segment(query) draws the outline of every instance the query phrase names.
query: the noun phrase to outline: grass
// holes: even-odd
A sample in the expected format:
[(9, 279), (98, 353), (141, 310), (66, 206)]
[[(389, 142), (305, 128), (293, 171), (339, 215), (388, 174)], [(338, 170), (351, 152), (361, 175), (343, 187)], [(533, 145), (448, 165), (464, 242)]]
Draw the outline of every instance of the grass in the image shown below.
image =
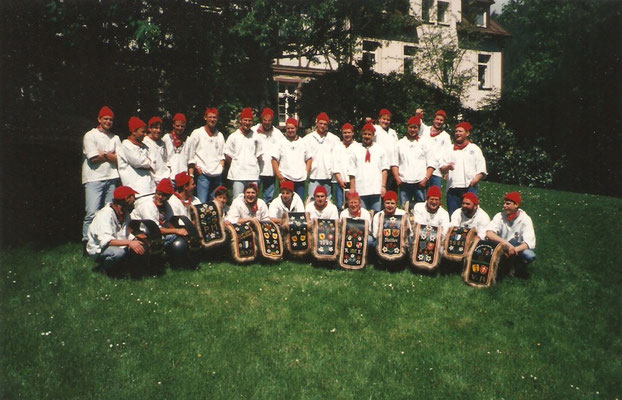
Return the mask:
[[(1, 250), (0, 391), (1, 398), (193, 398), (340, 398), (520, 398), (619, 398), (622, 392), (621, 270), (615, 256), (622, 199), (521, 187), (525, 210), (532, 216), (536, 228), (538, 257), (527, 280), (505, 278), (486, 291), (465, 286), (458, 274), (418, 275), (408, 269), (392, 272), (368, 266), (364, 271), (345, 271), (296, 262), (243, 266), (205, 260), (198, 271), (168, 271), (163, 276), (138, 280), (113, 279), (91, 272), (91, 262), (81, 256), (80, 245), (72, 243), (42, 250), (26, 247)], [(485, 182), (480, 189), (481, 203), (491, 216), (499, 209), (501, 194), (516, 187)]]

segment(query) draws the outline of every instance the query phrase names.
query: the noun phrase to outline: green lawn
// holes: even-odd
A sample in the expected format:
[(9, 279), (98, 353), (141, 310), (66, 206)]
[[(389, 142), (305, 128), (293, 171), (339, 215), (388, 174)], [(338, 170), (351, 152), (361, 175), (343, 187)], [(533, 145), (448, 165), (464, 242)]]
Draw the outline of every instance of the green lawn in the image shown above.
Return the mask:
[[(535, 221), (538, 257), (527, 280), (505, 278), (486, 291), (465, 286), (458, 274), (418, 275), (407, 269), (391, 272), (369, 266), (363, 271), (347, 271), (317, 267), (298, 262), (244, 266), (204, 261), (198, 271), (168, 271), (160, 277), (137, 280), (112, 279), (91, 271), (92, 262), (82, 257), (79, 243), (43, 250), (26, 247), (1, 251), (1, 356), (0, 397), (37, 399), (200, 398), (293, 398), (342, 399), (456, 398), (557, 399), (575, 398), (614, 399), (622, 395), (622, 269), (614, 254), (618, 249), (622, 199), (521, 187), (525, 209)], [(491, 216), (500, 208), (501, 194), (516, 187), (485, 182), (480, 189), (481, 203)]]

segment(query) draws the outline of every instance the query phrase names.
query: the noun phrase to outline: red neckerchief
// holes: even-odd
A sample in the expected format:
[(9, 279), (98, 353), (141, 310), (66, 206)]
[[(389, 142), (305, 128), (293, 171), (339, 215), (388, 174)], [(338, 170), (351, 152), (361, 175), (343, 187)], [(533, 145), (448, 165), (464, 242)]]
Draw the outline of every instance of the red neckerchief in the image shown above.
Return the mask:
[(179, 148), (183, 143), (184, 141), (173, 131), (172, 130), (170, 134), (175, 148)]
[(461, 150), (465, 148), (470, 142), (466, 140), (465, 141), (463, 144), (454, 144), (453, 149), (454, 150)]
[(508, 222), (512, 223), (519, 215), (520, 211), (521, 210), (517, 210), (515, 213), (507, 215), (506, 213), (506, 216), (508, 220)]
[(354, 214), (351, 210), (350, 212), (349, 210), (351, 217), (355, 218), (359, 218), (361, 215), (361, 208), (360, 210), (359, 208), (358, 213)]
[(121, 205), (112, 203), (110, 203), (110, 206), (114, 211), (120, 223), (123, 223), (124, 221), (125, 215), (123, 212)]
[(189, 206), (191, 204), (191, 200), (189, 199), (186, 200), (182, 198), (182, 197), (181, 193), (177, 192), (174, 193), (174, 194), (185, 206)]
[(135, 145), (139, 147), (141, 147), (141, 143), (137, 141), (132, 137), (130, 137), (132, 136), (128, 137), (128, 140)]
[(414, 140), (419, 141), (420, 136), (418, 133), (414, 138)]
[[(213, 135), (213, 134), (207, 125), (205, 125), (204, 128), (206, 132), (208, 135), (208, 136), (212, 137)], [(178, 147), (177, 145), (176, 147)]]
[(258, 211), (258, 207), (257, 200), (256, 198), (254, 202), (250, 204), (245, 201), (246, 206), (248, 207), (250, 211), (254, 214)]
[(370, 162), (371, 156), (369, 150), (369, 148), (366, 148), (365, 162), (368, 163)]
[(109, 132), (110, 131), (106, 131), (100, 126), (102, 125), (98, 125), (98, 127), (96, 129), (101, 132), (105, 134), (108, 134)]
[(385, 216), (389, 216), (389, 217), (394, 215), (395, 214), (395, 210), (393, 213), (389, 213), (385, 210), (384, 209)]
[(161, 206), (157, 206), (157, 204), (155, 202), (155, 197), (154, 199), (154, 204), (155, 204), (158, 211), (158, 218), (160, 226), (164, 226), (164, 225), (166, 222), (166, 203), (165, 203)]
[(442, 132), (442, 130), (438, 130), (433, 126), (431, 126), (430, 131), (430, 136), (433, 137), (437, 136), (438, 135)]
[(326, 208), (326, 207), (328, 204), (328, 202), (325, 203), (323, 207), (319, 208), (318, 207), (317, 203), (315, 201), (314, 204), (314, 208), (315, 206), (316, 210), (321, 211)]

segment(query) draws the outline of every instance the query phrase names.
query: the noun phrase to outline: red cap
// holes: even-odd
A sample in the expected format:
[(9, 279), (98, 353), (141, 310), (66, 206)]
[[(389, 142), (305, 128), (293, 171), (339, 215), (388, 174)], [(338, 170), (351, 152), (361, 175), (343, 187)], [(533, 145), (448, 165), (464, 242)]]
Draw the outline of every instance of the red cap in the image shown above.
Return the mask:
[(462, 128), (466, 130), (464, 131), (471, 131), (472, 127), (470, 123), (468, 122), (461, 122), (456, 125), (456, 128)]
[(470, 192), (466, 192), (468, 193), (463, 194), (462, 198), (465, 199), (467, 199), (471, 201), (476, 205), (478, 205), (479, 201), (478, 196), (474, 193)]
[(122, 200), (127, 198), (128, 196), (137, 194), (138, 193), (131, 188), (132, 187), (126, 186), (119, 186), (114, 190), (113, 194), (113, 198), (117, 200)]
[(293, 182), (286, 180), (280, 184), (280, 188), (282, 189), (286, 189), (292, 191), (294, 190), (294, 186)]
[(158, 123), (162, 124), (162, 119), (160, 117), (154, 116), (149, 119), (147, 124), (150, 128), (153, 124)]
[(221, 185), (217, 187), (213, 192), (214, 193), (218, 191), (222, 191), (221, 190), (225, 192), (226, 194), (227, 188), (225, 186)]
[(128, 127), (130, 132), (133, 132), (142, 127), (146, 127), (146, 123), (137, 117), (131, 116), (128, 122)]
[(172, 183), (171, 183), (170, 179), (166, 178), (165, 178), (160, 181), (156, 187), (156, 191), (158, 191), (162, 193), (170, 195), (174, 192)]
[(270, 108), (264, 108), (261, 113), (260, 116), (260, 118), (262, 118), (267, 115), (274, 117), (274, 111)]
[(98, 119), (100, 117), (109, 116), (113, 118), (114, 118), (114, 114), (112, 110), (107, 106), (103, 106), (100, 110), (98, 115)]
[(251, 108), (249, 107), (247, 107), (242, 110), (240, 115), (240, 119), (250, 118), (251, 120), (253, 117), (253, 112)]
[(175, 184), (177, 188), (184, 186), (185, 184), (189, 182), (191, 177), (190, 176), (186, 171), (184, 171), (175, 175)]
[(319, 193), (327, 194), (327, 191), (325, 187), (321, 185), (320, 185), (316, 187), (313, 194), (314, 196)]
[(397, 193), (393, 191), (387, 191), (383, 199), (384, 201), (389, 200), (393, 200), (397, 202)]
[(348, 200), (352, 199), (357, 198), (360, 200), (360, 196), (358, 192), (354, 191), (350, 191), (349, 193), (348, 191)]
[(352, 130), (354, 129), (352, 125), (349, 123), (345, 123), (341, 128), (342, 131), (347, 129)]
[(392, 116), (391, 112), (388, 109), (384, 108), (380, 110), (378, 115), (379, 117), (383, 115), (388, 115), (390, 117)]
[(411, 116), (407, 123), (407, 126), (412, 125), (416, 125), (420, 126), (421, 123), (421, 119), (419, 117), (415, 116), (412, 117)]
[(321, 113), (317, 115), (316, 120), (317, 121), (318, 121), (322, 120), (327, 122), (328, 124), (330, 121), (328, 116), (325, 112), (321, 112)]
[(184, 123), (187, 122), (186, 119), (185, 115), (181, 113), (177, 113), (173, 116), (172, 120), (175, 121), (183, 121)]
[(437, 115), (440, 115), (446, 118), (446, 114), (444, 110), (437, 110), (435, 114), (434, 113), (435, 118)]
[(286, 120), (286, 125), (293, 125), (297, 127), (298, 125), (298, 121), (294, 118), (291, 117)]
[(375, 128), (373, 124), (371, 122), (367, 122), (361, 129), (361, 131), (368, 131), (375, 132)]
[(436, 186), (432, 186), (427, 190), (427, 194), (426, 198), (433, 197), (438, 197), (440, 200), (442, 196), (441, 194), (441, 190), (440, 187)]
[(521, 197), (519, 192), (509, 192), (511, 193), (507, 193), (504, 197), (504, 200), (508, 200), (513, 202), (518, 206), (520, 205), (521, 201)]
[(217, 117), (218, 113), (218, 110), (215, 108), (206, 108), (204, 115), (209, 114), (207, 113), (212, 113), (216, 115)]

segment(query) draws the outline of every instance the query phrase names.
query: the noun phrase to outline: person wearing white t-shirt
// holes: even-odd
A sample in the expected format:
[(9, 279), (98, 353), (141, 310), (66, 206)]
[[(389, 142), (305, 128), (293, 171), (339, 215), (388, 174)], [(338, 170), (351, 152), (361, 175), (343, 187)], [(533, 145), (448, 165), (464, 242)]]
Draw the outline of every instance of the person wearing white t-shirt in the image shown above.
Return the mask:
[(326, 188), (320, 185), (316, 187), (313, 193), (313, 200), (306, 205), (305, 210), (308, 213), (311, 220), (316, 219), (327, 219), (336, 220), (340, 217), (338, 211), (335, 205), (328, 201)]
[(413, 208), (413, 222), (417, 224), (436, 227), (440, 227), (442, 237), (444, 237), (450, 222), (450, 218), (448, 212), (441, 207), (441, 189), (437, 186), (433, 186), (428, 189), (427, 194), (426, 202), (422, 203), (417, 203)]
[[(397, 144), (398, 142), (398, 136), (396, 131), (390, 127), (392, 114), (388, 109), (384, 108), (379, 111), (377, 123), (374, 125), (375, 129), (374, 142), (384, 148), (385, 150), (387, 162), (392, 166), (395, 162), (394, 158)], [(396, 182), (392, 174), (389, 174), (387, 178), (387, 185), (386, 183), (387, 190), (397, 191), (398, 189)]]
[(268, 208), (266, 204), (263, 200), (258, 198), (258, 189), (256, 183), (250, 182), (245, 185), (242, 193), (232, 201), (229, 211), (225, 217), (225, 221), (234, 224), (243, 224), (250, 221), (252, 219), (256, 219), (260, 221), (264, 221), (269, 220)]
[(233, 197), (235, 198), (244, 191), (244, 187), (249, 183), (256, 183), (259, 179), (259, 166), (258, 159), (261, 155), (262, 149), (256, 133), (251, 130), (253, 115), (252, 109), (248, 107), (243, 109), (240, 115), (240, 127), (227, 138), (224, 151), (226, 162), (230, 165), (227, 177), (229, 181), (233, 182)]
[(470, 123), (466, 122), (462, 122), (456, 125), (455, 134), (455, 143), (452, 151), (447, 154), (444, 164), (441, 168), (441, 172), (447, 175), (447, 204), (448, 210), (451, 214), (460, 207), (461, 200), (464, 193), (469, 192), (477, 194), (478, 185), (479, 181), (487, 175), (486, 164), (482, 151), (478, 146), (470, 142), (470, 132), (472, 128)]
[(294, 191), (294, 184), (290, 181), (283, 181), (280, 185), (280, 195), (278, 196), (270, 203), (268, 211), (270, 220), (280, 225), (282, 222), (283, 217), (286, 213), (299, 212), (304, 212), (305, 208), (302, 199)]
[(286, 129), (285, 140), (281, 141), (274, 149), (272, 156), (272, 167), (275, 175), (281, 184), (286, 180), (293, 182), (294, 190), (301, 199), (305, 199), (305, 182), (310, 172), (312, 161), (311, 154), (304, 141), (297, 134), (298, 121), (293, 118), (288, 118), (286, 122)]
[(362, 220), (366, 221), (368, 225), (368, 229), (371, 229), (371, 216), (368, 210), (362, 208), (362, 203), (359, 194), (356, 192), (350, 192), (348, 195), (347, 208), (340, 212), (340, 219), (350, 218), (358, 220)]
[(94, 258), (105, 272), (109, 272), (112, 267), (116, 266), (127, 258), (130, 254), (141, 255), (145, 254), (145, 250), (141, 242), (135, 239), (129, 231), (130, 213), (134, 205), (136, 192), (128, 186), (120, 186), (113, 191), (113, 201), (98, 211), (89, 227), (86, 248), (87, 254)]
[[(519, 208), (521, 201), (521, 197), (519, 192), (510, 192), (505, 195), (503, 201), (503, 211), (495, 215), (490, 223), (486, 228), (486, 235), (487, 239), (500, 243), (508, 250), (506, 255), (514, 265), (516, 276), (525, 278), (528, 277), (527, 266), (536, 259), (535, 246), (536, 248), (536, 238), (532, 220), (525, 211)], [(519, 263), (513, 262), (520, 259)]]
[(196, 180), (196, 188), (197, 196), (202, 203), (206, 203), (214, 198), (212, 195), (215, 188), (222, 184), (222, 177), (225, 161), (224, 151), (225, 141), (223, 134), (216, 127), (218, 120), (218, 110), (215, 108), (207, 108), (204, 113), (205, 125), (194, 130), (190, 135), (188, 142), (188, 166), (189, 174), (194, 176)]
[(154, 168), (152, 176), (156, 185), (163, 179), (169, 177), (170, 173), (167, 163), (167, 153), (166, 146), (162, 138), (162, 132), (161, 128), (162, 122), (161, 118), (155, 116), (150, 118), (147, 124), (148, 131), (148, 135), (143, 139), (143, 143), (149, 148), (149, 156), (153, 164), (153, 168)]
[(421, 137), (419, 131), (421, 122), (419, 117), (413, 116), (407, 121), (407, 135), (398, 141), (396, 148), (396, 153), (393, 159), (392, 174), (400, 190), (400, 201), (403, 206), (407, 201), (411, 204), (425, 201), (427, 184), (433, 173), (434, 169), (434, 163), (430, 154), (428, 140)]
[(171, 132), (165, 135), (162, 140), (164, 141), (167, 151), (167, 163), (170, 173), (169, 178), (172, 179), (179, 173), (184, 171), (188, 171), (188, 163), (189, 158), (187, 142), (187, 136), (185, 132), (186, 118), (184, 114), (180, 113), (176, 113), (173, 117), (172, 124), (172, 128)]
[(333, 188), (335, 203), (339, 211), (343, 209), (345, 194), (350, 188), (349, 171), (354, 150), (361, 147), (360, 143), (354, 141), (354, 128), (350, 123), (346, 123), (341, 127), (342, 141), (333, 150)]
[(195, 188), (194, 179), (185, 171), (176, 175), (175, 180), (175, 191), (172, 196), (167, 200), (175, 216), (184, 216), (191, 218), (192, 215), (190, 211), (190, 206), (201, 204), (200, 200), (193, 195)]
[(381, 197), (386, 193), (386, 181), (390, 165), (387, 160), (385, 150), (378, 145), (373, 143), (375, 128), (371, 123), (366, 123), (362, 129), (362, 146), (354, 150), (351, 160), (350, 175), (350, 186), (352, 191), (357, 191), (366, 209), (378, 212), (381, 208)]
[(270, 203), (274, 197), (275, 186), (276, 180), (272, 165), (272, 153), (271, 149), (275, 149), (285, 138), (282, 132), (277, 128), (273, 126), (274, 111), (270, 108), (264, 108), (260, 115), (260, 123), (251, 128), (257, 135), (261, 145), (264, 150), (258, 159), (260, 172), (259, 177), (259, 181), (261, 185), (263, 195), (263, 199), (266, 203)]
[(119, 137), (110, 132), (114, 119), (114, 113), (109, 107), (105, 106), (100, 109), (98, 116), (98, 126), (85, 133), (83, 138), (82, 182), (85, 192), (85, 215), (82, 230), (82, 242), (86, 243), (88, 239), (87, 235), (89, 226), (96, 212), (113, 199), (113, 193), (119, 182), (119, 176), (117, 168), (117, 153), (121, 145)]
[(486, 212), (479, 207), (479, 200), (477, 195), (468, 191), (462, 197), (462, 203), (461, 208), (454, 211), (451, 215), (450, 226), (454, 227), (475, 228), (478, 236), (482, 239), (484, 239), (486, 235), (486, 228), (490, 222), (490, 218)]
[(339, 143), (339, 137), (328, 131), (329, 117), (325, 112), (321, 112), (316, 118), (316, 130), (306, 135), (303, 139), (305, 145), (309, 150), (312, 162), (309, 178), (309, 185), (308, 189), (309, 193), (314, 193), (317, 186), (322, 185), (326, 190), (328, 197), (331, 195), (331, 181), (333, 173), (333, 168), (332, 164), (333, 160), (332, 151)]
[[(387, 191), (383, 199), (383, 210), (374, 214), (370, 230), (370, 234), (368, 238), (368, 245), (374, 249), (377, 245), (377, 241), (379, 237), (379, 230), (383, 228), (380, 226), (380, 219), (386, 216), (388, 218), (395, 216), (401, 216), (405, 215), (405, 210), (397, 208), (397, 193), (393, 191)], [(408, 218), (401, 221), (406, 224), (406, 231), (410, 231)]]
[[(441, 187), (442, 181), (441, 182), (442, 174), (440, 170), (441, 164), (446, 157), (446, 155), (451, 149), (451, 136), (444, 130), (446, 118), (446, 114), (444, 110), (437, 110), (436, 112), (431, 126), (427, 126), (425, 123), (421, 122), (421, 136), (430, 140), (429, 151), (435, 169), (428, 182), (428, 188), (435, 186)], [(416, 113), (419, 115), (423, 115), (423, 111), (419, 108)]]
[(154, 164), (149, 155), (149, 149), (143, 142), (145, 135), (146, 127), (146, 123), (138, 118), (133, 116), (129, 120), (128, 124), (130, 135), (122, 142), (121, 149), (118, 156), (118, 168), (122, 184), (130, 187), (138, 192), (137, 198), (140, 199), (154, 192), (156, 185), (153, 178)]

